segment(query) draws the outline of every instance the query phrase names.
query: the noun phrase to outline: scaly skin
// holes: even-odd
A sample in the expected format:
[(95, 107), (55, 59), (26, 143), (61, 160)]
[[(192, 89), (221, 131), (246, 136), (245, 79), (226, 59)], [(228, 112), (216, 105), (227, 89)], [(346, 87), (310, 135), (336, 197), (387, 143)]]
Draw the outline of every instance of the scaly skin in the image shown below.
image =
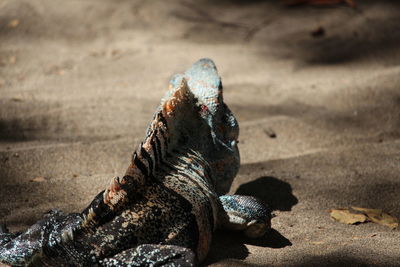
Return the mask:
[(227, 192), (239, 168), (240, 163), (237, 145), (239, 127), (235, 117), (223, 101), (221, 81), (214, 64), (210, 59), (201, 59), (183, 74), (175, 75), (171, 80), (169, 89), (156, 112), (147, 130), (146, 137), (134, 152), (131, 163), (123, 178), (113, 178), (110, 186), (96, 196), (90, 205), (81, 213), (66, 214), (56, 210), (51, 212), (22, 234), (12, 234), (0, 228), (0, 262), (16, 266), (80, 266), (84, 265), (125, 266), (152, 266), (156, 265), (177, 266), (192, 266), (202, 261), (207, 255), (214, 230), (218, 227), (224, 227), (242, 232), (251, 237), (263, 236), (270, 227), (270, 210), (262, 203), (253, 197), (221, 195)]

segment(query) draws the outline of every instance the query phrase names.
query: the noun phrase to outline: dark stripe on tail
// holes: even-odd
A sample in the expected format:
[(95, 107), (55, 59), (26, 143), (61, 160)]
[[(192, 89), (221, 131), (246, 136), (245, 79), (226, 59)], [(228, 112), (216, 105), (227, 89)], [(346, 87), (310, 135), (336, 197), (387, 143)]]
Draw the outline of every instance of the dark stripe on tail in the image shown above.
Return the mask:
[(141, 156), (144, 157), (142, 158), (148, 162), (149, 169), (148, 167), (148, 175), (151, 176), (153, 172), (154, 168), (155, 167), (152, 159), (150, 155), (143, 147), (143, 145), (141, 145), (140, 150)]
[(134, 163), (142, 173), (144, 175), (149, 175), (149, 172), (146, 166), (145, 165), (139, 158), (136, 151), (134, 152), (133, 161)]
[(155, 162), (155, 166), (157, 166), (157, 169), (160, 164), (160, 160), (158, 152), (158, 148), (155, 141), (153, 140), (156, 138), (153, 138), (150, 142), (151, 147), (153, 152)]
[(151, 141), (156, 143), (155, 144), (154, 147), (156, 148), (155, 150), (155, 154), (156, 152), (158, 157), (158, 161), (159, 165), (163, 160), (162, 155), (162, 150), (161, 152), (162, 147), (159, 139), (157, 135), (157, 131), (154, 135), (154, 139)]

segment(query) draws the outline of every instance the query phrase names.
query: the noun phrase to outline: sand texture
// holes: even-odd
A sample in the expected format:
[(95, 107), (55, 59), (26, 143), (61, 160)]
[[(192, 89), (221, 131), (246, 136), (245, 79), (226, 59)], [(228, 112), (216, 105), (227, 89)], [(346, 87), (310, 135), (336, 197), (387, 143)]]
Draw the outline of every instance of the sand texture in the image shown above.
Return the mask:
[(102, 0), (70, 1), (48, 0), (0, 0), (0, 222), (8, 225), (11, 230), (22, 230), (37, 221), (45, 211), (56, 207), (68, 212), (82, 210), (99, 191), (105, 188), (114, 175), (123, 175), (133, 150), (144, 135), (147, 124), (167, 87), (170, 76), (183, 71), (199, 58), (208, 57), (215, 61), (223, 80), (225, 100), (237, 117), (240, 125), (241, 170), (232, 187), (231, 193), (255, 195), (270, 203), (276, 215), (272, 222), (274, 231), (260, 240), (249, 240), (240, 235), (224, 232), (217, 232), (205, 266), (387, 266), (400, 264), (400, 232), (376, 224), (344, 225), (330, 219), (328, 209), (352, 206), (381, 209), (400, 218), (400, 1), (379, 1), (359, 0), (357, 10), (342, 6), (323, 8), (308, 7), (287, 8), (278, 1), (202, 0), (164, 1)]

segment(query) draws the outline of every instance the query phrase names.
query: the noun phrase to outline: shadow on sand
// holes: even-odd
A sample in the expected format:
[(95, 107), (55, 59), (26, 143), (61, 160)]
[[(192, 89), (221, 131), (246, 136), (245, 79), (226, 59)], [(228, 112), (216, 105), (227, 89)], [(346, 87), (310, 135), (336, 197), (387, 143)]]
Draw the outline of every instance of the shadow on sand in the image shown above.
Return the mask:
[(248, 183), (240, 185), (235, 194), (242, 195), (248, 195), (256, 197), (262, 200), (269, 205), (272, 210), (290, 211), (292, 207), (298, 203), (298, 199), (292, 194), (292, 188), (290, 184), (286, 182), (280, 180), (274, 177), (266, 176), (255, 179)]
[[(359, 267), (364, 266), (394, 266), (390, 263), (399, 262), (400, 258), (398, 257), (389, 257), (385, 260), (377, 259), (382, 257), (380, 256), (374, 259), (369, 259), (361, 258), (344, 250), (340, 251), (341, 250), (325, 255), (318, 256), (312, 255), (306, 255), (299, 261), (294, 262), (287, 266), (299, 266), (303, 267), (316, 266), (324, 266), (328, 267), (345, 266), (355, 266)], [(378, 253), (371, 251), (371, 256)]]
[(226, 231), (220, 231), (216, 232), (209, 254), (204, 264), (207, 265), (223, 260), (230, 259), (243, 260), (250, 254), (245, 244), (262, 247), (268, 247), (274, 249), (283, 248), (287, 246), (291, 246), (293, 244), (291, 242), (277, 231), (273, 229), (263, 237), (258, 239), (251, 239), (246, 237), (240, 233), (234, 233)]
[[(262, 247), (266, 247), (274, 249), (282, 248), (293, 245), (292, 243), (275, 229), (271, 229), (271, 231), (261, 238), (255, 239), (247, 238), (241, 233), (237, 233), (221, 230), (215, 234), (213, 243), (211, 247), (209, 256), (207, 258), (206, 265), (226, 259), (232, 259), (243, 260), (250, 254), (245, 244)], [(298, 203), (298, 199), (292, 194), (292, 188), (289, 184), (274, 177), (265, 176), (267, 177), (261, 177), (240, 186), (237, 190), (235, 194), (244, 195), (250, 195), (258, 198), (262, 200), (270, 206), (272, 210), (290, 211), (292, 207)]]

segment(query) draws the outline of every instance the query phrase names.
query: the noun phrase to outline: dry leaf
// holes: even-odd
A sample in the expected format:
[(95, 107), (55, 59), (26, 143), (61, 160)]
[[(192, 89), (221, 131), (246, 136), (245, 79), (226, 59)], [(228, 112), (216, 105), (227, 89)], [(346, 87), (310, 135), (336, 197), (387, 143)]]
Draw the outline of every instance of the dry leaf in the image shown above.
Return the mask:
[(14, 96), (16, 97), (12, 97), (11, 100), (15, 102), (22, 102), (23, 100), (23, 98), (19, 96)]
[(47, 180), (43, 177), (36, 177), (30, 180), (32, 182), (43, 182)]
[(10, 21), (7, 26), (10, 28), (16, 28), (20, 23), (21, 22), (17, 19), (14, 19)]
[(309, 243), (312, 243), (310, 244), (318, 245), (325, 244), (325, 242), (323, 241), (313, 241)]
[(331, 210), (330, 211), (330, 216), (337, 221), (343, 223), (347, 224), (351, 224), (362, 223), (367, 221), (367, 216), (366, 216), (363, 214), (359, 214), (350, 212), (349, 209), (333, 209)]
[(392, 216), (389, 214), (384, 212), (380, 209), (372, 209), (356, 207), (352, 207), (353, 210), (359, 211), (363, 213), (368, 216), (368, 217), (372, 222), (387, 226), (393, 229), (397, 228), (399, 225), (399, 221), (396, 217)]

